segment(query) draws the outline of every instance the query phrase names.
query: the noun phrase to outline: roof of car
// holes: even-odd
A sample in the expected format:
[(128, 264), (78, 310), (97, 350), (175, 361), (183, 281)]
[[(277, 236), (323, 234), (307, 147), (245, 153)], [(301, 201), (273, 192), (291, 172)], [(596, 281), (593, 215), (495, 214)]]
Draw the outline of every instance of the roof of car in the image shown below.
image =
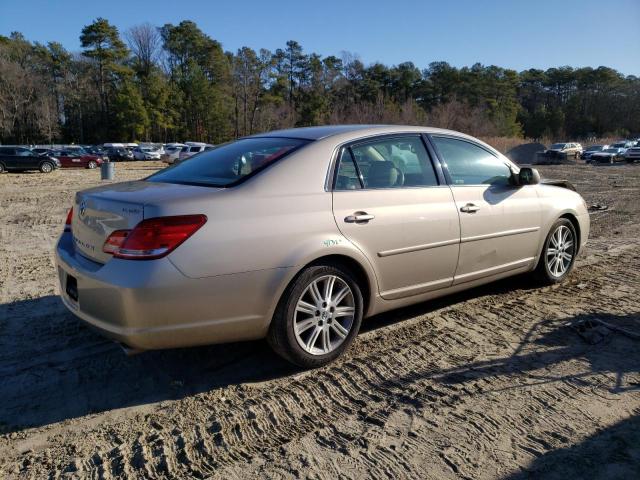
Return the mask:
[(287, 129), (255, 134), (250, 137), (275, 137), (296, 138), (308, 140), (317, 140), (340, 134), (358, 132), (363, 133), (368, 129), (372, 134), (377, 132), (382, 133), (387, 131), (390, 133), (404, 131), (417, 131), (437, 133), (438, 132), (448, 132), (446, 130), (435, 128), (416, 126), (384, 125), (333, 125), (306, 127)]

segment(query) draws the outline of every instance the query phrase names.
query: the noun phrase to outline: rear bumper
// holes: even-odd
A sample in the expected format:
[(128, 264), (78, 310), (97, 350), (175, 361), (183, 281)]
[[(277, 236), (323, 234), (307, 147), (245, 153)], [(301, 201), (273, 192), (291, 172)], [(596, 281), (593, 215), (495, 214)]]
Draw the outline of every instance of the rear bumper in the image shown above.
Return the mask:
[[(56, 260), (59, 277), (61, 299), (65, 306), (79, 318), (106, 336), (136, 349), (159, 349), (257, 339), (266, 336), (275, 300), (275, 295), (289, 274), (288, 269), (275, 269), (195, 279), (184, 276), (167, 257), (149, 261), (134, 261), (113, 259), (103, 265), (89, 260), (75, 251), (70, 233), (63, 233), (56, 247)], [(77, 282), (78, 301), (74, 301), (65, 291), (69, 275), (75, 277)]]

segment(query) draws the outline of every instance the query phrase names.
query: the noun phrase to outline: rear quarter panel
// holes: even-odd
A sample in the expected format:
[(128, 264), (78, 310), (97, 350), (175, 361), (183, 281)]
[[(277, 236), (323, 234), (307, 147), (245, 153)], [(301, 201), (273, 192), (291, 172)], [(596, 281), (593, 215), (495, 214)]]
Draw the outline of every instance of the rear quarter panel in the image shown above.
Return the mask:
[(326, 175), (333, 151), (333, 144), (325, 142), (314, 142), (238, 186), (220, 191), (208, 198), (173, 202), (157, 207), (145, 207), (145, 216), (203, 213), (208, 217), (207, 223), (182, 246), (170, 255), (171, 260), (185, 275), (195, 278), (274, 268), (283, 268), (302, 265), (320, 256), (333, 254), (339, 250), (353, 248), (340, 233), (333, 217), (331, 192), (325, 190)]

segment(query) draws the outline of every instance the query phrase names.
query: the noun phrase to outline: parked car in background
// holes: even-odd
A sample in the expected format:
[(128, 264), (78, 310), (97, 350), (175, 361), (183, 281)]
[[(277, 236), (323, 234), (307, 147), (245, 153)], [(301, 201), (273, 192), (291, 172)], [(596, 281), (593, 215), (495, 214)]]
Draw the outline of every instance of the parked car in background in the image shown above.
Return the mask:
[(120, 161), (124, 161), (133, 160), (133, 155), (130, 151), (123, 147), (108, 147), (105, 152), (110, 161), (115, 162)]
[(637, 161), (640, 161), (640, 145), (629, 148), (626, 151), (623, 155), (625, 159), (628, 163), (633, 163)]
[(124, 148), (131, 152), (134, 152), (132, 151), (140, 146), (136, 143), (124, 143)]
[(32, 152), (38, 155), (42, 155), (47, 153), (50, 149), (49, 148), (41, 147), (36, 147), (31, 149)]
[(580, 157), (580, 158), (585, 160), (589, 163), (591, 156), (595, 153), (600, 152), (607, 148), (609, 148), (609, 145), (592, 145), (583, 150), (583, 151)]
[(521, 168), (487, 144), (459, 132), (421, 127), (354, 125), (304, 128), (266, 133), (224, 144), (141, 180), (97, 187), (77, 193), (55, 253), (62, 301), (71, 312), (107, 336), (136, 349), (158, 349), (267, 338), (274, 350), (291, 362), (304, 367), (318, 367), (339, 357), (356, 338), (363, 318), (529, 271), (541, 282), (552, 284), (566, 279), (588, 239), (590, 220), (584, 199), (564, 182), (545, 183), (534, 168)]
[(592, 163), (607, 163), (612, 164), (616, 162), (624, 159), (625, 148), (611, 146), (599, 152), (592, 154), (590, 159)]
[(72, 152), (79, 155), (87, 154), (88, 153), (83, 146), (77, 145), (67, 145), (62, 148), (62, 149), (66, 150), (64, 151)]
[(161, 155), (161, 160), (168, 164), (173, 164), (178, 157), (182, 148), (187, 145), (180, 143), (169, 143), (164, 146), (164, 154)]
[(132, 152), (134, 160), (160, 160), (160, 153), (156, 150), (150, 147), (135, 147)]
[(163, 144), (149, 144), (151, 145), (146, 145), (161, 156), (160, 157), (165, 153)]
[(9, 171), (21, 171), (38, 170), (43, 173), (49, 173), (60, 167), (60, 161), (56, 158), (37, 154), (27, 148), (21, 147), (0, 147), (0, 174)]
[(582, 153), (583, 149), (581, 143), (554, 143), (544, 152), (546, 157), (550, 158), (563, 159), (573, 158), (575, 159), (579, 158)]
[(199, 142), (186, 142), (184, 147), (181, 150), (178, 157), (178, 160), (181, 161), (205, 150), (210, 150), (214, 146), (205, 143)]
[(86, 146), (88, 147), (84, 147), (85, 151), (89, 154), (97, 155), (103, 158), (104, 161), (105, 157), (106, 157), (106, 153), (105, 149), (99, 146)]
[(76, 151), (64, 150), (51, 150), (45, 155), (57, 158), (60, 162), (61, 168), (87, 168), (92, 169), (102, 164), (104, 160), (102, 156), (85, 153), (80, 153)]
[(630, 148), (635, 145), (630, 141), (624, 140), (623, 140), (610, 145), (611, 148), (618, 148), (623, 150), (622, 154), (623, 153), (629, 148)]

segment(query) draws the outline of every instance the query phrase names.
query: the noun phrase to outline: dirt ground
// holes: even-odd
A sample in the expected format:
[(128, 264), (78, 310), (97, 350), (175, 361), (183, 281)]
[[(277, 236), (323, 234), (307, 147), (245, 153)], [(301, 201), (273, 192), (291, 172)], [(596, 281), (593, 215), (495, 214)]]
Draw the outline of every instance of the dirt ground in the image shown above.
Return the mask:
[[(369, 319), (348, 355), (326, 368), (305, 372), (289, 367), (260, 342), (146, 353), (127, 358), (117, 346), (92, 332), (66, 311), (58, 299), (52, 251), (75, 191), (100, 183), (98, 171), (58, 171), (51, 174), (8, 174), (0, 176), (0, 478), (307, 478), (502, 478), (515, 479), (640, 478), (640, 339), (603, 327), (580, 334), (570, 325), (582, 320), (600, 320), (640, 335), (640, 165), (590, 166), (541, 166), (543, 177), (572, 179), (589, 204), (605, 204), (609, 209), (592, 212), (592, 239), (570, 278), (561, 285), (535, 289), (524, 276)], [(159, 168), (158, 162), (117, 164), (117, 180), (140, 178)]]

